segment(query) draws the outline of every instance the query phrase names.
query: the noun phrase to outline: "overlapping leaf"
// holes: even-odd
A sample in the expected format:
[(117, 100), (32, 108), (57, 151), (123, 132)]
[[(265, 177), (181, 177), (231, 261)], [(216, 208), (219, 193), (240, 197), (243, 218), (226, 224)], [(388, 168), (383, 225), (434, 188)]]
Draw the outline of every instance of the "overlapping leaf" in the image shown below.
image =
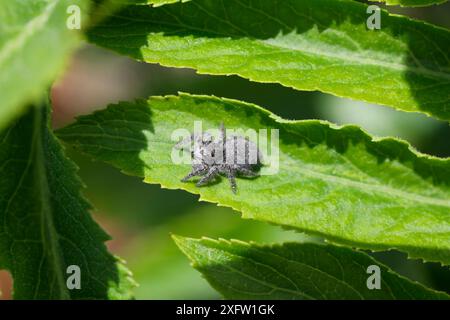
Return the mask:
[[(108, 252), (103, 242), (110, 238), (92, 219), (88, 211), (90, 207), (80, 194), (81, 183), (75, 173), (75, 166), (64, 155), (60, 145), (47, 125), (45, 109), (32, 108), (29, 112), (0, 134), (0, 224), (0, 269), (9, 269), (14, 279), (14, 298), (19, 299), (97, 299), (116, 298), (127, 299), (131, 298), (131, 289), (134, 284), (127, 269)], [(76, 266), (80, 268), (81, 289), (68, 290), (67, 281), (74, 271), (67, 272), (69, 266)]]
[[(146, 101), (129, 102), (110, 106), (105, 110), (79, 118), (76, 123), (57, 132), (63, 140), (95, 158), (112, 164), (128, 174), (143, 177), (147, 183), (158, 183), (168, 188), (181, 189), (201, 195), (201, 199), (233, 208), (241, 212), (243, 217), (265, 221), (321, 235), (336, 242), (376, 250), (395, 248), (407, 252), (412, 256), (450, 264), (450, 160), (430, 157), (416, 152), (406, 143), (392, 138), (374, 139), (355, 126), (339, 127), (324, 121), (286, 121), (256, 106), (232, 100), (182, 94), (178, 96), (156, 97)], [(175, 142), (170, 139), (175, 129), (184, 128), (192, 132), (196, 120), (202, 121), (203, 130), (217, 128), (222, 120), (228, 129), (279, 129), (279, 172), (273, 175), (265, 175), (253, 180), (238, 179), (238, 195), (232, 193), (226, 180), (198, 189), (194, 183), (179, 182), (190, 170), (190, 165), (174, 164), (171, 157)]]
[(66, 23), (68, 18), (67, 9), (72, 5), (78, 6), (85, 14), (88, 8), (86, 0), (8, 0), (0, 2), (0, 92), (1, 96), (0, 119), (0, 130), (16, 116), (20, 115), (31, 101), (42, 98), (42, 93), (62, 70), (66, 64), (69, 53), (74, 49), (79, 40), (78, 30), (68, 30)]
[(195, 68), (200, 73), (228, 75), (235, 74), (258, 82), (275, 82), (301, 90), (317, 90), (336, 95), (390, 106), (406, 111), (420, 111), (443, 119), (450, 120), (450, 31), (400, 16), (391, 16), (386, 11), (381, 11), (381, 30), (369, 30), (366, 25), (369, 16), (366, 5), (350, 0), (297, 0), (275, 1), (230, 0), (225, 3), (213, 0), (194, 0), (184, 3), (176, 3), (157, 7), (145, 6), (128, 6), (89, 32), (89, 40), (102, 46), (144, 61), (170, 66)]
[[(282, 245), (264, 246), (237, 241), (215, 240), (205, 238), (199, 239), (184, 238), (177, 236), (173, 238), (179, 247), (189, 258), (196, 269), (201, 272), (208, 282), (226, 298), (231, 299), (412, 299), (450, 299), (448, 295), (428, 289), (417, 283), (412, 282), (394, 273), (386, 267), (364, 253), (353, 251), (347, 248), (309, 243), (287, 243)], [(368, 279), (373, 272), (370, 266), (379, 267), (380, 289), (370, 290), (367, 284), (372, 285), (375, 280)]]

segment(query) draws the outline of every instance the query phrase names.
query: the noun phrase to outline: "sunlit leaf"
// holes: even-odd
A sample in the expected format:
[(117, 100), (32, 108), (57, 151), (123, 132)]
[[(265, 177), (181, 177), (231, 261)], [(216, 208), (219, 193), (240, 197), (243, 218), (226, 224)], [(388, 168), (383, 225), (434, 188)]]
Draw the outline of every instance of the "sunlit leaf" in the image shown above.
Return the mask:
[[(373, 138), (355, 126), (337, 126), (320, 120), (294, 121), (284, 120), (257, 106), (237, 101), (206, 96), (192, 96), (183, 93), (179, 96), (155, 97), (147, 101), (125, 102), (80, 118), (73, 124), (58, 131), (60, 138), (94, 158), (110, 163), (130, 175), (143, 177), (145, 182), (156, 183), (171, 189), (183, 189), (199, 195), (202, 200), (233, 208), (242, 213), (243, 218), (265, 221), (323, 236), (333, 241), (358, 247), (376, 250), (397, 248), (413, 257), (450, 264), (450, 159), (439, 159), (419, 153), (405, 142), (392, 138)], [(199, 189), (193, 182), (185, 183), (180, 181), (191, 169), (189, 164), (175, 164), (171, 157), (175, 142), (171, 136), (176, 129), (184, 128), (188, 132), (194, 131), (194, 121), (202, 121), (203, 130), (218, 128), (222, 120), (228, 129), (279, 129), (279, 171), (253, 179), (237, 179), (238, 193), (232, 194), (228, 181), (221, 180)], [(276, 160), (272, 166), (263, 167), (263, 173), (276, 167)]]
[(200, 73), (223, 75), (235, 74), (259, 82), (274, 82), (301, 90), (317, 90), (335, 95), (389, 106), (405, 111), (419, 111), (446, 120), (450, 120), (450, 34), (448, 30), (396, 15), (390, 15), (385, 11), (381, 11), (381, 30), (369, 30), (367, 26), (368, 12), (365, 4), (347, 0), (285, 0), (281, 1), (265, 0), (230, 0), (225, 3), (213, 0), (194, 0), (184, 3), (176, 3), (156, 7), (138, 5), (126, 7), (89, 32), (88, 36), (91, 42), (143, 61), (169, 66), (194, 68)]

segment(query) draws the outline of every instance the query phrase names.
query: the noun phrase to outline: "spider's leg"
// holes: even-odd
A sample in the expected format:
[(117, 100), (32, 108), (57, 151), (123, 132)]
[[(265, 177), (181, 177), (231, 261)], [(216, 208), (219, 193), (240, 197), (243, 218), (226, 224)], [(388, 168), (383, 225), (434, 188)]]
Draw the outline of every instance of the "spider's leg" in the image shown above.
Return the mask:
[(237, 186), (235, 178), (236, 172), (233, 170), (229, 170), (231, 171), (226, 172), (226, 175), (230, 182), (231, 188), (233, 193), (236, 194), (237, 190)]
[(197, 173), (193, 171), (191, 172), (182, 179), (181, 178), (181, 182), (186, 182), (191, 178), (197, 175)]
[(181, 182), (186, 182), (191, 178), (195, 176), (202, 175), (206, 172), (205, 171), (204, 169), (192, 169), (192, 171), (182, 179), (181, 178)]
[(206, 175), (199, 180), (196, 185), (198, 187), (202, 186), (206, 184), (216, 177), (218, 173), (218, 169), (214, 167), (213, 166), (206, 174)]
[(248, 169), (242, 168), (238, 170), (240, 171), (239, 172), (242, 176), (249, 177), (258, 177), (259, 175), (259, 174), (255, 172)]

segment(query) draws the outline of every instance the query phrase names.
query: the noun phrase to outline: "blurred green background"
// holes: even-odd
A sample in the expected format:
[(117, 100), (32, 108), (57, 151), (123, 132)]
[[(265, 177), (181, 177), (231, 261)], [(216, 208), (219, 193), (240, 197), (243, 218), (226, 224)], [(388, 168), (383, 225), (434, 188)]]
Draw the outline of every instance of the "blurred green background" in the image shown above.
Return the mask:
[[(285, 118), (292, 119), (324, 119), (341, 124), (358, 124), (374, 135), (383, 136), (397, 136), (405, 139), (422, 152), (443, 157), (450, 156), (450, 128), (448, 124), (417, 114), (397, 112), (391, 109), (339, 98), (315, 92), (299, 92), (274, 84), (258, 84), (236, 77), (215, 77), (195, 74), (192, 70), (167, 68), (138, 62), (86, 44), (75, 56), (67, 73), (53, 88), (54, 112), (54, 127), (60, 127), (72, 121), (75, 115), (88, 113), (109, 103), (156, 95), (175, 94), (179, 91), (203, 94), (210, 94), (252, 102), (264, 107)], [(237, 212), (211, 204), (198, 202), (198, 197), (181, 191), (165, 190), (156, 185), (146, 185), (136, 178), (126, 176), (105, 164), (94, 162), (68, 149), (68, 153), (80, 167), (80, 175), (86, 185), (85, 195), (95, 207), (94, 214), (96, 219), (114, 238), (107, 244), (113, 252), (126, 260), (140, 286), (135, 291), (137, 299), (207, 299), (220, 297), (190, 265), (188, 261), (175, 246), (170, 237), (170, 233), (196, 237), (202, 236), (232, 238), (262, 242), (277, 242), (302, 239), (307, 236), (290, 231), (285, 231), (278, 227), (241, 219)], [(397, 252), (375, 253), (377, 258), (390, 266), (398, 272), (432, 287), (450, 292), (450, 271), (436, 264), (423, 263), (406, 259), (405, 255)], [(404, 10), (390, 9), (391, 12), (402, 12), (450, 28), (450, 3), (436, 7)]]

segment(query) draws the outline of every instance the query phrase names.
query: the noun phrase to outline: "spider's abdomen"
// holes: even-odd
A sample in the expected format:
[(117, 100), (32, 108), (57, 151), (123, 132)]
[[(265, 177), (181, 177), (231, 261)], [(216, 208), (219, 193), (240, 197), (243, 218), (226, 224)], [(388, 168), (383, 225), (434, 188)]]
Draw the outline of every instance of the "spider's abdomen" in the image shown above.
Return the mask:
[(262, 158), (261, 154), (256, 144), (246, 138), (239, 136), (231, 136), (226, 139), (225, 145), (224, 152), (225, 163), (229, 165), (241, 166), (245, 167), (249, 169), (254, 166), (257, 166), (261, 164)]

